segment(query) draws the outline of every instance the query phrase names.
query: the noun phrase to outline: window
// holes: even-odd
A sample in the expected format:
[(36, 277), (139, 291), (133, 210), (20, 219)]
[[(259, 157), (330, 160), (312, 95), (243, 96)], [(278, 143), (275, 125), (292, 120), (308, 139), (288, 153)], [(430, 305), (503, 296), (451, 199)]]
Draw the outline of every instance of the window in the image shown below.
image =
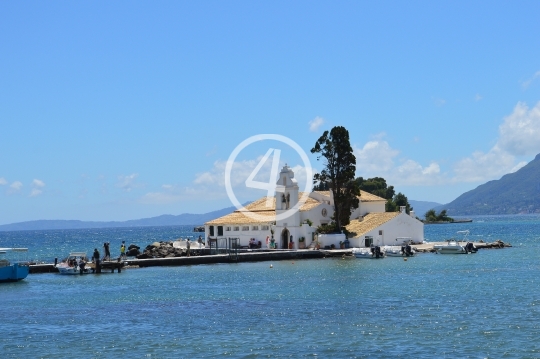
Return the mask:
[(210, 234), (210, 236), (214, 236), (214, 226), (209, 226), (210, 232), (209, 236)]
[(231, 231), (231, 227), (229, 226), (227, 227), (225, 227), (225, 231), (229, 231), (230, 232)]
[(263, 225), (262, 227), (261, 225), (261, 230), (269, 230), (269, 226), (267, 225)]
[(371, 236), (365, 236), (365, 247), (371, 247), (369, 246), (373, 245), (373, 237)]
[(235, 226), (233, 229), (233, 231), (239, 231), (239, 226)]
[(218, 236), (223, 236), (223, 226), (218, 226)]
[(252, 230), (257, 231), (259, 230), (259, 227), (258, 226), (254, 226), (253, 225)]
[(382, 235), (383, 233), (383, 231), (381, 230), (379, 230), (379, 235)]
[(249, 226), (243, 226), (242, 229), (242, 231), (249, 231)]

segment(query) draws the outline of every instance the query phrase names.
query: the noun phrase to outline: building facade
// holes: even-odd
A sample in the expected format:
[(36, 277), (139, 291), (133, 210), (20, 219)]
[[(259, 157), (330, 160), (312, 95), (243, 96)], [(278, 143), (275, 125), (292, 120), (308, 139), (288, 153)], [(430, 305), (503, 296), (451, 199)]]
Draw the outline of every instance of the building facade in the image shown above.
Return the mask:
[[(300, 192), (293, 170), (285, 164), (280, 173), (274, 197), (269, 200), (264, 197), (245, 206), (245, 210), (237, 210), (232, 213), (205, 223), (205, 236), (207, 240), (225, 241), (229, 238), (236, 238), (240, 247), (248, 247), (251, 241), (261, 248), (269, 248), (273, 242), (278, 249), (301, 248), (312, 246), (317, 242), (323, 247), (333, 244), (337, 247), (344, 236), (317, 235), (316, 230), (318, 226), (330, 223), (334, 211), (332, 191), (314, 191), (308, 194)], [(423, 242), (423, 223), (414, 217), (414, 213), (406, 214), (404, 208), (399, 212), (385, 212), (386, 199), (361, 191), (359, 207), (351, 214), (351, 223), (346, 227), (350, 234), (348, 240), (352, 247), (363, 247), (371, 245), (401, 245), (403, 241), (408, 240), (418, 243)]]

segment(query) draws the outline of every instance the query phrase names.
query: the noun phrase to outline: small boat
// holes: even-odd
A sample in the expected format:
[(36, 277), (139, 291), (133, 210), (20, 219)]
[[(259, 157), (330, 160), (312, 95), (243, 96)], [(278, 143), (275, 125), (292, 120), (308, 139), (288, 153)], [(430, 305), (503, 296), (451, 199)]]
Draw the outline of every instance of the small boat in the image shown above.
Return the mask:
[(374, 246), (376, 247), (364, 248), (353, 248), (352, 252), (355, 256), (356, 258), (377, 259), (384, 258), (385, 254), (384, 250), (382, 250), (380, 246)]
[(29, 250), (26, 248), (0, 248), (0, 282), (15, 282), (24, 279), (28, 276), (29, 272), (29, 265), (18, 261), (11, 263), (7, 258), (3, 258), (6, 254), (15, 252), (19, 254), (23, 252), (27, 252)]
[(67, 275), (83, 274), (91, 272), (91, 268), (86, 266), (89, 261), (85, 252), (71, 252), (67, 258), (60, 263), (56, 265), (56, 267), (60, 274)]
[(385, 246), (383, 249), (386, 255), (386, 256), (393, 257), (411, 257), (415, 255), (416, 251), (412, 248), (410, 244), (406, 244), (408, 245), (398, 246)]
[(477, 249), (472, 242), (468, 241), (467, 237), (470, 231), (466, 230), (464, 231), (458, 231), (457, 234), (461, 234), (465, 237), (461, 241), (454, 239), (448, 239), (446, 244), (434, 245), (434, 248), (438, 254), (461, 254), (476, 253)]

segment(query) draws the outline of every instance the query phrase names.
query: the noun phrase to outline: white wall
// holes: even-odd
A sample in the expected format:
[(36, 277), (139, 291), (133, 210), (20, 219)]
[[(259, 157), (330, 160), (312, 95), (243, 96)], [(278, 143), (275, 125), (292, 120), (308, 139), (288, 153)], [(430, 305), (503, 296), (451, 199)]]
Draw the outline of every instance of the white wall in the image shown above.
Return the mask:
[[(401, 240), (396, 241), (396, 238), (401, 237), (409, 237), (416, 243), (422, 242), (424, 238), (424, 224), (421, 222), (404, 213), (400, 213), (398, 216), (369, 232), (364, 234), (358, 238), (350, 238), (349, 240), (352, 247), (365, 247), (365, 236), (373, 236), (373, 245), (402, 245)], [(382, 236), (379, 236), (379, 230), (383, 231)]]
[(333, 243), (335, 246), (335, 248), (339, 249), (340, 247), (340, 241), (345, 241), (346, 237), (345, 234), (317, 234), (317, 239), (323, 249), (326, 246), (331, 246)]

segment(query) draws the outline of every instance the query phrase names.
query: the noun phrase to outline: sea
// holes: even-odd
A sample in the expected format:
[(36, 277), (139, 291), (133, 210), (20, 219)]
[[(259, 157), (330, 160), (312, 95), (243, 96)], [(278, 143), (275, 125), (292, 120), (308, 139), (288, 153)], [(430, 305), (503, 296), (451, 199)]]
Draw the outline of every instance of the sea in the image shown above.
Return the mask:
[[(240, 358), (540, 358), (540, 215), (535, 215), (472, 217), (472, 223), (425, 225), (425, 236), (428, 241), (440, 241), (457, 236), (457, 231), (470, 230), (470, 240), (490, 242), (498, 239), (511, 244), (511, 248), (482, 250), (470, 255), (446, 255), (422, 253), (406, 261), (401, 258), (387, 258), (380, 260), (328, 258), (324, 259), (124, 269), (121, 273), (104, 273), (99, 275), (63, 276), (54, 273), (32, 274), (21, 282), (0, 284), (0, 358), (7, 358)], [(28, 247), (30, 259), (47, 262), (64, 257), (71, 251), (85, 251), (90, 255), (94, 248), (102, 249), (103, 242), (110, 242), (112, 255), (118, 255), (121, 241), (143, 248), (155, 241), (198, 236), (192, 226), (0, 232), (0, 247)]]

